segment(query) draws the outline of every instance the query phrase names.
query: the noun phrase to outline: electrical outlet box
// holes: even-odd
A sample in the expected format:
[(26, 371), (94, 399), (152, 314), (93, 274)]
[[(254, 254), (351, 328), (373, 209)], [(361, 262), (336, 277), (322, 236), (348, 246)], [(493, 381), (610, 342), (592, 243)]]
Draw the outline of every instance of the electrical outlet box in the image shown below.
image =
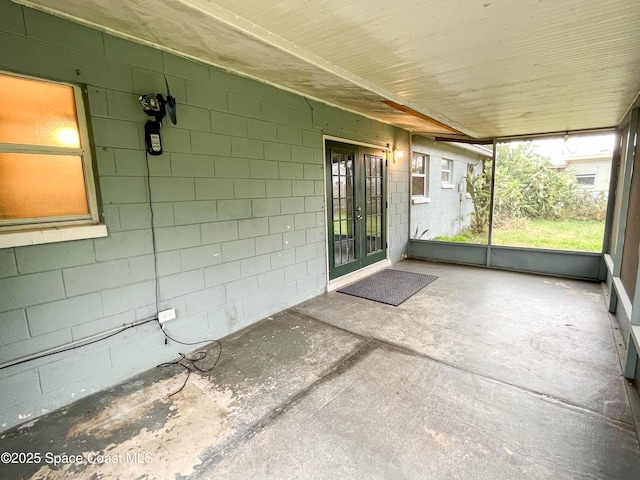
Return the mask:
[(161, 324), (167, 321), (172, 320), (176, 318), (176, 313), (175, 308), (171, 308), (158, 312), (158, 319)]

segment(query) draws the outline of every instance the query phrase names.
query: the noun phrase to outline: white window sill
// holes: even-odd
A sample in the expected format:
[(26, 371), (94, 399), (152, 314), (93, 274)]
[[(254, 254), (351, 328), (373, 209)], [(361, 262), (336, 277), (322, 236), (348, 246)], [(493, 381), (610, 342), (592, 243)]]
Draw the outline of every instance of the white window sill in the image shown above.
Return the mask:
[(424, 204), (432, 202), (430, 201), (432, 200), (428, 197), (415, 197), (411, 199), (411, 203), (415, 205), (416, 204)]
[(441, 186), (442, 189), (453, 189), (456, 187), (452, 184), (446, 183), (442, 183)]
[(87, 225), (50, 228), (39, 230), (31, 230), (15, 231), (0, 233), (0, 249), (14, 247), (76, 240), (93, 238), (106, 237), (108, 232), (105, 224), (98, 224), (96, 225)]

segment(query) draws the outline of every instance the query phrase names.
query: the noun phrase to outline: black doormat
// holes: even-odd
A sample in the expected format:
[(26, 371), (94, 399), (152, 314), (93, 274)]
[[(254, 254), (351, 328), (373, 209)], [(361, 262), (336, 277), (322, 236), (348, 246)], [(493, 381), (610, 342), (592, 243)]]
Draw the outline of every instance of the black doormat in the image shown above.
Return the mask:
[(436, 276), (389, 269), (385, 269), (362, 280), (338, 290), (338, 292), (383, 303), (395, 306), (399, 305), (423, 288), (431, 283), (439, 277)]

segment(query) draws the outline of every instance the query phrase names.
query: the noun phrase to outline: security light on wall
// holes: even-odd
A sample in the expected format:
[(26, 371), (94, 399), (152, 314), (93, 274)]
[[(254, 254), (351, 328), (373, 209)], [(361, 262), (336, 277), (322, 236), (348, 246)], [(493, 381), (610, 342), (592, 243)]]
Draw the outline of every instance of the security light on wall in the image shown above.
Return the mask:
[(160, 134), (160, 130), (164, 117), (168, 114), (173, 124), (177, 124), (176, 107), (176, 102), (175, 97), (171, 96), (167, 80), (165, 79), (165, 83), (167, 90), (166, 100), (161, 94), (147, 94), (139, 96), (139, 101), (142, 106), (144, 112), (156, 120), (148, 120), (145, 126), (145, 143), (148, 154), (153, 155), (158, 155), (162, 154), (162, 147)]

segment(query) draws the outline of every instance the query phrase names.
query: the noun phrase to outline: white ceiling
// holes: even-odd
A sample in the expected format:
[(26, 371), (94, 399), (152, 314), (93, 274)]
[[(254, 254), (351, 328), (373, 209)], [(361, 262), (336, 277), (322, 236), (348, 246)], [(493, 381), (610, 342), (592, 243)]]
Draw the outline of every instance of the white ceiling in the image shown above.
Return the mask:
[[(618, 125), (640, 93), (640, 8), (636, 0), (393, 0), (159, 0), (15, 0), (21, 3), (123, 36), (261, 80), (421, 134), (443, 134), (450, 130), (437, 125), (438, 121), (475, 139), (612, 127)], [(387, 99), (434, 119), (436, 123), (396, 110), (381, 102)]]

